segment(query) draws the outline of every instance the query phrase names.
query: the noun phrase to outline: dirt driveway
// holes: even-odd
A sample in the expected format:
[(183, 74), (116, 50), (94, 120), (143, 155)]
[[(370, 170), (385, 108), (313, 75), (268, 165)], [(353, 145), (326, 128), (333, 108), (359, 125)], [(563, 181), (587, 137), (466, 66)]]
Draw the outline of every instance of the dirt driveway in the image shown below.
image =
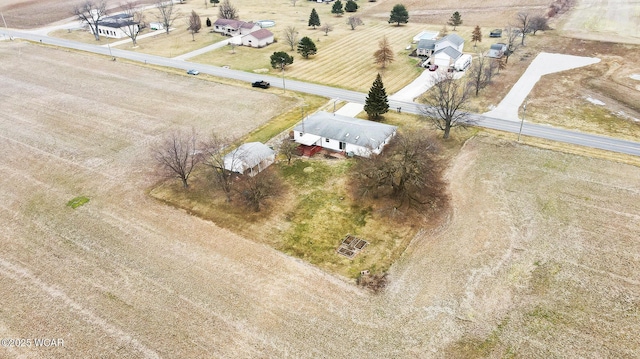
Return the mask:
[[(89, 357), (200, 358), (204, 357), (343, 358), (437, 358), (516, 355), (522, 357), (633, 357), (640, 349), (640, 248), (637, 238), (640, 221), (640, 168), (550, 152), (482, 136), (467, 143), (449, 170), (454, 209), (446, 226), (418, 237), (391, 271), (391, 287), (383, 295), (371, 296), (344, 280), (149, 198), (144, 192), (157, 180), (149, 168), (148, 146), (172, 129), (195, 127), (200, 130), (247, 131), (269, 115), (298, 104), (261, 91), (231, 87), (61, 50), (14, 42), (0, 44), (0, 97), (3, 110), (0, 114), (0, 221), (0, 298), (0, 338), (63, 338), (63, 348), (0, 348), (0, 357), (66, 358)], [(90, 197), (90, 202), (74, 210), (65, 204), (78, 194)], [(227, 104), (238, 96), (246, 100), (229, 109)]]

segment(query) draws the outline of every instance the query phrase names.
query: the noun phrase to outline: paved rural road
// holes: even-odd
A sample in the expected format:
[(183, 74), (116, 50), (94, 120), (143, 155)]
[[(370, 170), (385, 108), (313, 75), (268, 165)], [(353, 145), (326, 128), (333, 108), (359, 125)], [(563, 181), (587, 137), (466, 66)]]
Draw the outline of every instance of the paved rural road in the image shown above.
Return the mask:
[[(367, 94), (332, 87), (285, 79), (284, 84), (281, 77), (268, 76), (179, 60), (118, 49), (83, 43), (40, 35), (33, 32), (1, 29), (0, 36), (20, 38), (51, 45), (122, 58), (138, 62), (185, 70), (194, 69), (210, 75), (243, 81), (248, 83), (259, 80), (269, 81), (273, 87), (296, 91), (313, 94), (356, 103), (364, 104)], [(533, 124), (525, 122), (521, 131), (523, 135), (621, 153), (640, 156), (640, 143), (556, 128), (548, 125)], [(521, 123), (512, 121), (493, 118), (473, 113), (471, 117), (475, 125), (482, 127), (514, 133), (519, 133)], [(401, 108), (402, 112), (420, 114), (420, 105), (412, 102), (397, 101), (391, 100), (389, 105), (393, 109)]]

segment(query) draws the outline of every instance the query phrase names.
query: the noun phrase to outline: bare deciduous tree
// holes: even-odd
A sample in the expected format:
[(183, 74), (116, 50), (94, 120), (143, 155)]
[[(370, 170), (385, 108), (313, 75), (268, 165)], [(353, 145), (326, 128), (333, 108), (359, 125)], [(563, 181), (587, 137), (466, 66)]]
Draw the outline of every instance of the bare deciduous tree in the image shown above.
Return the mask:
[(243, 203), (254, 210), (254, 212), (259, 212), (266, 199), (276, 196), (281, 192), (282, 187), (282, 183), (273, 168), (268, 168), (253, 176), (242, 176), (238, 184), (238, 192)]
[(546, 16), (542, 15), (535, 15), (531, 18), (529, 28), (533, 35), (536, 35), (537, 31), (542, 31), (549, 30), (548, 20)]
[(293, 156), (297, 154), (298, 146), (300, 145), (288, 137), (286, 137), (279, 143), (277, 148), (279, 154), (284, 155), (287, 160), (288, 166), (291, 162)]
[(350, 29), (355, 30), (356, 27), (359, 26), (363, 25), (363, 22), (360, 17), (356, 16), (351, 16), (347, 19), (347, 24), (352, 28)]
[[(225, 168), (225, 155), (229, 147), (234, 141), (230, 139), (220, 137), (213, 133), (208, 140), (203, 145), (203, 164), (209, 167), (212, 171), (215, 185), (224, 193), (228, 202), (232, 201), (233, 182), (236, 175)], [(233, 155), (227, 158), (227, 168), (233, 168), (240, 160), (240, 158)]]
[(383, 200), (389, 198), (398, 201), (394, 204), (394, 208), (400, 208), (406, 205), (410, 207), (420, 207), (424, 206), (437, 207), (446, 196), (444, 182), (442, 178), (443, 168), (439, 155), (440, 151), (436, 140), (425, 135), (423, 131), (414, 131), (399, 133), (395, 137), (380, 155), (372, 155), (368, 158), (359, 157), (353, 169), (352, 186), (357, 196)]
[(322, 31), (325, 33), (325, 36), (328, 36), (328, 32), (333, 31), (333, 25), (326, 23), (324, 24), (326, 25), (321, 26), (320, 29)]
[(188, 188), (188, 180), (193, 170), (200, 161), (201, 157), (197, 151), (197, 135), (194, 129), (191, 133), (175, 132), (165, 139), (153, 149), (153, 155), (164, 175), (168, 177), (176, 177), (181, 180), (184, 188)]
[(379, 49), (374, 52), (374, 59), (375, 63), (379, 65), (384, 69), (389, 64), (394, 61), (394, 54), (389, 42), (385, 35), (379, 42)]
[(142, 8), (138, 6), (137, 1), (128, 0), (122, 4), (121, 7), (122, 12), (127, 15), (129, 19), (122, 28), (124, 33), (131, 39), (134, 47), (137, 46), (137, 37), (140, 29), (139, 26), (144, 21), (144, 16)]
[(532, 17), (530, 13), (524, 12), (520, 12), (517, 16), (517, 25), (522, 37), (521, 38), (521, 43), (520, 45), (524, 46), (525, 39), (526, 35), (530, 29)]
[(230, 0), (223, 0), (219, 8), (219, 17), (223, 19), (236, 19), (236, 21), (239, 17), (238, 10), (232, 4), (231, 6)]
[(179, 10), (174, 7), (173, 1), (158, 0), (155, 4), (155, 6), (158, 10), (157, 20), (163, 24), (166, 34), (168, 35), (171, 27), (176, 19), (180, 16)]
[(511, 55), (515, 52), (518, 47), (516, 40), (519, 35), (519, 31), (515, 28), (511, 26), (507, 26), (505, 33), (506, 35), (507, 41), (506, 46), (507, 44), (507, 49), (504, 54), (505, 58), (505, 64), (508, 63), (508, 60)]
[(440, 35), (444, 37), (445, 36), (449, 33), (448, 32), (447, 24), (446, 25), (445, 23), (440, 31)]
[(95, 2), (91, 0), (86, 0), (81, 4), (73, 8), (73, 13), (80, 21), (88, 24), (97, 42), (100, 40), (100, 36), (98, 26), (100, 21), (103, 17), (107, 15), (106, 4), (105, 0), (98, 0)]
[(193, 9), (190, 16), (189, 15), (188, 24), (188, 30), (191, 32), (192, 36), (192, 41), (195, 41), (195, 33), (196, 33), (202, 28), (201, 21), (200, 17)]
[(502, 70), (506, 69), (506, 57), (504, 56), (500, 58), (493, 61), (498, 74), (499, 73), (501, 69)]
[(452, 72), (443, 73), (437, 74), (434, 80), (436, 84), (422, 97), (426, 105), (421, 109), (424, 116), (433, 122), (434, 126), (444, 132), (443, 138), (448, 139), (452, 127), (464, 127), (470, 124), (468, 113), (462, 109), (470, 99), (470, 86), (464, 81), (455, 79)]
[(297, 2), (297, 0), (290, 0), (291, 4), (292, 2), (293, 7), (295, 7)]
[(294, 26), (287, 26), (284, 31), (284, 42), (288, 45), (289, 45), (291, 50), (292, 52), (297, 45), (299, 41), (298, 38), (298, 32)]
[(485, 87), (489, 82), (491, 76), (490, 69), (490, 65), (486, 58), (481, 54), (479, 54), (477, 60), (473, 62), (472, 67), (470, 73), (470, 84), (474, 87), (475, 91), (475, 96), (478, 96), (479, 90)]

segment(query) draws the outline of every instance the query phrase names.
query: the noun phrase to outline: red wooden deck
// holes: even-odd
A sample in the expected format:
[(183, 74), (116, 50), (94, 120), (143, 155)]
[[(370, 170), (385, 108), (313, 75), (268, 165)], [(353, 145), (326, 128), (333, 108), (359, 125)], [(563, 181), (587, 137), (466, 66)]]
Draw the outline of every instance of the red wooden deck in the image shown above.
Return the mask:
[(311, 157), (322, 150), (322, 146), (313, 146), (299, 145), (298, 148), (299, 153), (303, 156)]

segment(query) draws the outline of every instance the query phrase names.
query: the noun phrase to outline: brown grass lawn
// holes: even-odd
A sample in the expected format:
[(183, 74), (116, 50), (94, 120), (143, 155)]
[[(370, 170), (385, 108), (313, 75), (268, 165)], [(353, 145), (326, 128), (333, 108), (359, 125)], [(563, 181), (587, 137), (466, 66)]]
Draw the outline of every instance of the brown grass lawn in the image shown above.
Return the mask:
[[(448, 209), (446, 202), (441, 208), (423, 208), (418, 211), (404, 207), (393, 211), (398, 204), (393, 201), (377, 201), (355, 198), (349, 183), (351, 165), (355, 164), (355, 159), (328, 159), (319, 154), (310, 159), (296, 158), (288, 165), (283, 157), (270, 170), (278, 173), (285, 190), (279, 195), (264, 202), (261, 212), (256, 213), (242, 203), (236, 192), (231, 203), (226, 202), (224, 194), (214, 185), (209, 168), (200, 167), (192, 177), (190, 188), (185, 191), (177, 181), (168, 181), (152, 189), (150, 193), (155, 198), (213, 222), (259, 243), (265, 243), (288, 254), (302, 259), (326, 270), (350, 278), (356, 278), (363, 269), (376, 273), (386, 272), (401, 255), (417, 233), (438, 226), (447, 215)], [(369, 241), (368, 247), (352, 260), (336, 254), (337, 247), (348, 233)], [(474, 132), (470, 131), (463, 133), (456, 133), (443, 149), (443, 157), (450, 159), (457, 154), (461, 146)], [(430, 133), (434, 131), (425, 128), (426, 123), (417, 116), (389, 117), (386, 122), (405, 125), (403, 128), (420, 129)], [(260, 129), (251, 136), (260, 136)]]

